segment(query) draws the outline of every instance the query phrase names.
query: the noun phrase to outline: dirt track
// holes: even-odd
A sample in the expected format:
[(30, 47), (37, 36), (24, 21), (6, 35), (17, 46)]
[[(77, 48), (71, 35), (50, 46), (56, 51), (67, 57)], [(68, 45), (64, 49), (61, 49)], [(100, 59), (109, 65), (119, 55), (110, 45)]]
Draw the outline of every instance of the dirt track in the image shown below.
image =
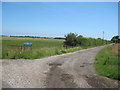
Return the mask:
[(61, 55), (53, 56), (41, 59), (29, 60), (23, 60), (25, 59), (17, 60), (1, 60), (0, 63), (2, 63), (2, 71), (3, 69), (2, 76), (3, 77), (2, 82), (3, 88), (106, 88), (117, 87), (117, 84), (114, 83), (113, 80), (100, 76), (98, 76), (95, 69), (93, 65), (94, 63), (94, 58), (100, 49), (101, 49), (106, 46), (103, 46), (99, 47), (82, 50), (75, 52)]

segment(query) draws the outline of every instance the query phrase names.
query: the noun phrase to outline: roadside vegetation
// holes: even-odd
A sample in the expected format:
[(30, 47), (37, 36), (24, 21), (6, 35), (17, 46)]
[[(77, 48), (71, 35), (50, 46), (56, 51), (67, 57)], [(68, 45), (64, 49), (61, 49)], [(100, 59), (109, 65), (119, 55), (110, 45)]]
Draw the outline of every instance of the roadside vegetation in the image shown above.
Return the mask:
[(98, 39), (92, 38), (88, 38), (84, 37), (81, 35), (77, 36), (79, 35), (72, 33), (70, 33), (66, 35), (65, 38), (64, 46), (72, 46), (73, 47), (78, 46), (82, 46), (80, 47), (85, 48), (97, 46), (108, 44), (112, 43), (111, 42), (111, 41), (100, 39), (102, 38), (96, 38)]
[[(41, 58), (54, 55), (59, 55), (59, 54), (71, 52), (76, 51), (82, 49), (81, 47), (73, 47), (75, 48), (68, 47), (70, 48), (65, 48), (64, 49), (63, 44), (65, 40), (59, 39), (49, 39), (39, 38), (35, 38), (19, 37), (3, 37), (2, 40), (2, 58), (5, 59), (18, 59), (22, 58), (27, 59), (34, 59)], [(26, 46), (24, 51), (24, 42), (32, 42), (32, 50), (30, 46)]]
[(96, 56), (95, 60), (95, 64), (94, 64), (97, 71), (99, 75), (105, 76), (113, 79), (117, 79), (120, 80), (120, 74), (118, 70), (119, 70), (118, 64), (119, 66), (120, 62), (119, 60), (118, 62), (118, 57), (120, 56), (118, 52), (120, 49), (120, 44), (117, 43), (117, 44), (107, 47), (103, 48)]
[[(2, 59), (18, 59), (22, 58), (27, 59), (34, 59), (41, 58), (49, 56), (58, 55), (65, 53), (72, 52), (82, 49), (84, 49), (88, 48), (102, 45), (112, 43), (109, 41), (105, 40), (98, 38), (99, 39), (90, 38), (86, 38), (80, 35), (81, 36), (77, 36), (77, 35), (73, 33), (70, 33), (65, 36), (65, 40), (64, 38), (53, 38), (55, 39), (46, 38), (24, 37), (2, 37)], [(28, 46), (24, 47), (24, 42), (30, 42), (32, 43), (32, 47)]]

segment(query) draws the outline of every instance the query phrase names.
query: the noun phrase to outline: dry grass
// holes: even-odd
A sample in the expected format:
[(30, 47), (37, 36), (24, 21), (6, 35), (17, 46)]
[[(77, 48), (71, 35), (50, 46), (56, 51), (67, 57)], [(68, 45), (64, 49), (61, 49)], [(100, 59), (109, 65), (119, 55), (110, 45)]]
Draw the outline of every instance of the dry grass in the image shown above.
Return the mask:
[(118, 54), (120, 50), (120, 44), (115, 44), (112, 49), (112, 53), (116, 55), (118, 55)]

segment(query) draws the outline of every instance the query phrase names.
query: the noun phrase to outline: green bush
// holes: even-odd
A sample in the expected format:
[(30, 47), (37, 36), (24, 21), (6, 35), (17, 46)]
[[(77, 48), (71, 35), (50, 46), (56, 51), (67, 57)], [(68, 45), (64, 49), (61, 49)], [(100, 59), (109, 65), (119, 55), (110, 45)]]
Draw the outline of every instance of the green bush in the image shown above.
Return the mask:
[(66, 45), (71, 46), (76, 46), (77, 44), (77, 36), (76, 38), (77, 35), (73, 33), (68, 33), (70, 34), (65, 35), (65, 40), (67, 40), (63, 43)]
[(62, 53), (66, 53), (66, 51), (65, 50), (61, 50)]
[(77, 36), (77, 34), (71, 33), (70, 33), (65, 36), (65, 40), (64, 44), (68, 46), (78, 46), (76, 45), (86, 47), (94, 46), (98, 46), (111, 43), (110, 41), (101, 39), (101, 38), (96, 39), (94, 38), (86, 38), (80, 35), (81, 36)]

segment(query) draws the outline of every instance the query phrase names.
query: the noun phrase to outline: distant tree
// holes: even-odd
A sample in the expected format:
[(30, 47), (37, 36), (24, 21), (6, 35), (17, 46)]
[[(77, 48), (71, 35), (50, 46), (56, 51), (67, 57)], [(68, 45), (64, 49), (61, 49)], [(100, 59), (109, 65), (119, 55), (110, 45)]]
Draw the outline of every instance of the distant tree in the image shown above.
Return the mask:
[(79, 35), (78, 38), (83, 38), (83, 36), (81, 35)]
[(102, 38), (98, 38), (96, 39), (100, 39)]
[(70, 46), (76, 46), (77, 44), (77, 34), (73, 33), (67, 33), (69, 34), (65, 35), (65, 40), (64, 44)]
[(64, 39), (66, 38), (58, 37), (53, 38), (56, 39)]
[(120, 43), (120, 39), (119, 36), (115, 36), (110, 40), (114, 43)]

